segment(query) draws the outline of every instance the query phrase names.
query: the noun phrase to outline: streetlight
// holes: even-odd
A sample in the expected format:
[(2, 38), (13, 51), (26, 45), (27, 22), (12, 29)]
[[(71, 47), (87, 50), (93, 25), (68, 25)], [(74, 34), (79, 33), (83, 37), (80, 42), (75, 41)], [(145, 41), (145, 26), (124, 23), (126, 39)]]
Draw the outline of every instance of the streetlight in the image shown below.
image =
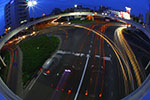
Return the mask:
[(27, 5), (28, 3), (28, 7), (32, 7), (36, 5), (37, 5), (37, 1), (33, 0), (32, 1), (28, 1)]
[(37, 1), (33, 1), (33, 5), (37, 5)]
[(76, 9), (78, 5), (76, 4), (74, 6)]
[[(26, 0), (27, 2), (27, 6), (28, 4), (29, 9), (32, 8), (33, 16), (34, 16), (34, 13), (33, 8), (36, 4), (37, 6), (37, 1), (35, 0)], [(33, 25), (33, 31), (35, 27)], [(34, 22), (34, 17), (33, 19)]]

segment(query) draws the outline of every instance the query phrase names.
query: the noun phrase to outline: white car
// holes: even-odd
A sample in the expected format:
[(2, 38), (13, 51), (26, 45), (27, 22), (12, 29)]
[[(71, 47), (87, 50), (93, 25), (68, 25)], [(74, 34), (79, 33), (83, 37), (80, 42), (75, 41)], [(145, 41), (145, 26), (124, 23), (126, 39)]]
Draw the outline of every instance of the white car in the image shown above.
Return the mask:
[(60, 59), (63, 57), (59, 55), (57, 55), (53, 57), (46, 60), (42, 67), (43, 71), (43, 74), (46, 75), (50, 74), (52, 72), (50, 71), (54, 71), (52, 70), (57, 66), (60, 61)]

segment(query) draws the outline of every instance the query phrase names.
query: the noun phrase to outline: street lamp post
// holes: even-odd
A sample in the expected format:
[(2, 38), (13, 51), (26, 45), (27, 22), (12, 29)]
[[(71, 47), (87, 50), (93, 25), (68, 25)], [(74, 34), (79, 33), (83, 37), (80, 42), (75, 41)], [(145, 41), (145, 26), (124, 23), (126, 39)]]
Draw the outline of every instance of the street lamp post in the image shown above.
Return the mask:
[(37, 5), (37, 1), (33, 0), (29, 0), (31, 1), (27, 1), (28, 7), (32, 7), (36, 5)]
[[(34, 13), (33, 8), (36, 4), (37, 6), (37, 1), (35, 0), (27, 0), (27, 4), (29, 8), (32, 8), (33, 15), (34, 17)], [(35, 30), (34, 26), (33, 25), (33, 30)], [(33, 16), (33, 20), (34, 22), (34, 18)]]

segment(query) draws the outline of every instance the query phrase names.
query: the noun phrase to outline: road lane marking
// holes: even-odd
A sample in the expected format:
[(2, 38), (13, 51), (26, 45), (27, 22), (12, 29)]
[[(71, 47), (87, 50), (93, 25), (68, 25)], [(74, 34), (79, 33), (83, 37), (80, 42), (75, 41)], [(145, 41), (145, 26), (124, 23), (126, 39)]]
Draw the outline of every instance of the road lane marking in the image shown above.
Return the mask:
[(89, 55), (91, 52), (91, 50), (89, 50)]
[(150, 60), (149, 62), (145, 68), (146, 71), (150, 65)]
[[(87, 55), (83, 53), (78, 53), (67, 51), (58, 50), (57, 53), (59, 54), (63, 54), (63, 55), (68, 54), (72, 55), (71, 54), (75, 56), (82, 57)], [(104, 56), (106, 57), (102, 57), (99, 55), (95, 55), (96, 58), (101, 58), (107, 61), (111, 61), (111, 54), (109, 55), (110, 57), (108, 57)], [(91, 52), (91, 50), (89, 50), (89, 55)], [(90, 54), (89, 57), (91, 57)]]
[(102, 58), (108, 61), (111, 61), (111, 58), (109, 57), (104, 57)]
[(39, 75), (35, 78), (37, 79), (34, 79), (34, 80), (31, 84), (29, 88), (30, 91), (31, 89), (40, 76), (41, 75), (43, 71), (40, 71)]
[(89, 60), (90, 57), (88, 53), (86, 63), (84, 69), (80, 82), (80, 83), (77, 90), (74, 100), (78, 100), (77, 99), (81, 86), (82, 85), (85, 74)]
[(99, 55), (95, 55), (95, 57), (100, 58), (100, 56)]

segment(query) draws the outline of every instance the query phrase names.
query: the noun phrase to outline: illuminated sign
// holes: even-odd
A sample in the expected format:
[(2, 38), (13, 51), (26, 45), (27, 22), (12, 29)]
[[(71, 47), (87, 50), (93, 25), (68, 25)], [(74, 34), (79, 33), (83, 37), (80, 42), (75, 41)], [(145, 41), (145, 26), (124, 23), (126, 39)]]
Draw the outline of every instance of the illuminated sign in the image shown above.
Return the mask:
[(132, 9), (128, 7), (124, 7), (126, 8), (126, 12), (130, 14), (131, 10)]
[(119, 15), (119, 17), (130, 20), (131, 18), (129, 13), (127, 12), (121, 11)]

